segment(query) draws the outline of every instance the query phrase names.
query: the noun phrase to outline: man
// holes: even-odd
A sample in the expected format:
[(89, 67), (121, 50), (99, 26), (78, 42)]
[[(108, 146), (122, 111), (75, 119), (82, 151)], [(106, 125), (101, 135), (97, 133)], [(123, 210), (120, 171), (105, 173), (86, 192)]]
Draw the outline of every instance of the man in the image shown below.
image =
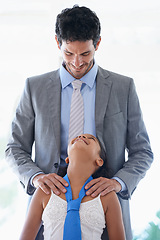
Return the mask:
[[(84, 133), (88, 133), (97, 136), (103, 148), (107, 154), (107, 160), (111, 175), (111, 180), (106, 174), (104, 177), (96, 178), (87, 184), (86, 188), (90, 188), (87, 194), (95, 197), (101, 192), (102, 196), (112, 191), (118, 192), (119, 200), (121, 204), (127, 240), (132, 239), (132, 235), (130, 223), (129, 204), (129, 200), (138, 183), (145, 175), (153, 160), (153, 155), (150, 146), (149, 140), (142, 117), (138, 99), (132, 79), (110, 72), (99, 67), (95, 62), (94, 57), (95, 51), (97, 51), (101, 40), (100, 33), (100, 25), (98, 17), (89, 8), (74, 6), (73, 8), (64, 10), (57, 16), (56, 27), (56, 39), (58, 47), (61, 51), (63, 59), (63, 63), (59, 70), (39, 76), (34, 77), (27, 79), (25, 88), (12, 125), (12, 136), (7, 148), (6, 153), (8, 161), (19, 177), (28, 194), (33, 194), (35, 188), (39, 187), (44, 191), (48, 193), (46, 185), (52, 189), (55, 194), (59, 194), (66, 191), (64, 186), (67, 184), (61, 176), (65, 175), (62, 173), (65, 168), (65, 160), (67, 153), (67, 149), (69, 130), (69, 124), (72, 89), (72, 83), (76, 78), (83, 82), (81, 89), (84, 105)], [(35, 162), (31, 159), (32, 147), (35, 141)], [(128, 152), (128, 159), (125, 160), (125, 148)]]

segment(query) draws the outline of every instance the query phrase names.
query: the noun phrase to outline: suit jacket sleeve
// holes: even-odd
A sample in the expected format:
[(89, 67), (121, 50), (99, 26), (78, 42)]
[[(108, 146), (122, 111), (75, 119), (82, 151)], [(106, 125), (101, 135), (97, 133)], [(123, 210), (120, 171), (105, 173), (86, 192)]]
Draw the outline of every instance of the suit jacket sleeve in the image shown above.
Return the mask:
[(124, 192), (120, 193), (120, 196), (125, 199), (126, 199), (130, 198), (140, 180), (145, 176), (146, 172), (150, 167), (151, 164), (153, 160), (153, 154), (151, 150), (150, 143), (143, 119), (142, 114), (140, 107), (138, 98), (136, 92), (134, 83), (132, 79), (131, 78), (130, 85), (128, 95), (127, 116), (127, 120), (126, 143), (126, 149), (128, 153), (128, 158), (126, 162), (125, 162), (123, 166), (115, 175), (121, 179), (125, 182), (127, 186), (128, 192)]
[(34, 142), (34, 137), (35, 115), (34, 110), (32, 104), (31, 94), (30, 91), (29, 80), (27, 79), (24, 91), (19, 104), (17, 108), (15, 117), (12, 123), (12, 128), (11, 132), (12, 132), (6, 151), (6, 158), (9, 164), (13, 170), (19, 178), (21, 183), (26, 190), (27, 194), (32, 194), (34, 190), (34, 189), (29, 183), (31, 176), (38, 172), (43, 171), (38, 167), (37, 167), (31, 157), (32, 150), (32, 146)]

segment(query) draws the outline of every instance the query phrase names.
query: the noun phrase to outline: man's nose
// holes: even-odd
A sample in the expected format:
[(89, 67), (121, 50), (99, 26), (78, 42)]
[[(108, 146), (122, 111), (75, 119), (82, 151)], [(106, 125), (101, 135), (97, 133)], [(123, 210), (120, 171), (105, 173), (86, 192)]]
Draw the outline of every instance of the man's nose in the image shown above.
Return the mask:
[(74, 58), (74, 62), (73, 62), (75, 67), (77, 68), (81, 66), (82, 64), (82, 58), (79, 56), (75, 56)]

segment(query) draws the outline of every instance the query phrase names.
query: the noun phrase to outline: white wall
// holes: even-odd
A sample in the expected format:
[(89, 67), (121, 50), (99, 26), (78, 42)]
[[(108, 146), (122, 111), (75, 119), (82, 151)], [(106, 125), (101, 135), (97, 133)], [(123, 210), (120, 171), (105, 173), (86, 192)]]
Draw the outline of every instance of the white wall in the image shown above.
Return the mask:
[[(107, 69), (116, 72), (133, 77), (135, 81), (140, 100), (145, 122), (147, 127), (155, 157), (155, 161), (144, 180), (142, 180), (132, 198), (131, 205), (131, 209), (132, 225), (135, 232), (139, 232), (146, 227), (148, 222), (154, 220), (155, 213), (160, 209), (159, 205), (160, 197), (158, 183), (160, 179), (158, 175), (160, 170), (159, 163), (159, 143), (158, 138), (160, 134), (160, 114), (159, 110), (160, 96), (160, 13), (160, 1), (156, 0), (149, 1), (145, 0), (137, 0), (133, 1), (121, 0), (101, 0), (79, 1), (63, 0), (59, 1), (47, 0), (6, 0), (0, 2), (0, 79), (1, 83), (0, 94), (0, 138), (6, 139), (8, 134), (10, 124), (14, 110), (23, 88), (25, 79), (30, 76), (40, 74), (58, 68), (60, 61), (60, 53), (56, 45), (54, 38), (54, 30), (56, 15), (64, 8), (71, 7), (78, 2), (80, 6), (85, 5), (95, 11), (100, 19), (102, 26), (102, 41), (99, 49), (96, 54), (96, 60), (98, 64)], [(24, 216), (25, 207), (20, 204), (25, 195), (20, 188), (15, 205), (17, 209), (8, 217), (8, 221), (0, 227), (5, 232), (8, 227), (12, 230), (6, 233), (6, 239), (12, 234), (15, 228), (15, 234), (19, 235), (19, 229), (11, 226), (14, 219), (21, 224)], [(8, 168), (2, 159), (0, 165), (5, 170), (1, 176), (7, 182), (6, 186), (10, 185), (11, 180), (17, 181), (15, 177)], [(3, 180), (0, 183), (0, 188), (4, 185)], [(17, 211), (20, 207), (21, 211)], [(8, 175), (10, 176), (8, 181)]]

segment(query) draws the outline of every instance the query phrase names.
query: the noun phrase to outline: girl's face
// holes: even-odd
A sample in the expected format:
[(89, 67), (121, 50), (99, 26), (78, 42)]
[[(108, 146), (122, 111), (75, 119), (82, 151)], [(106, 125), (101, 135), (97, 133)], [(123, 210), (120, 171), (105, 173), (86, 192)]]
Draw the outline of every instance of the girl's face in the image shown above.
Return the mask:
[(97, 138), (90, 134), (83, 134), (79, 136), (71, 140), (71, 141), (68, 147), (68, 156), (70, 156), (76, 149), (76, 151), (78, 150), (82, 152), (80, 153), (86, 154), (91, 158), (96, 159), (94, 158), (100, 157), (100, 146), (98, 141)]

